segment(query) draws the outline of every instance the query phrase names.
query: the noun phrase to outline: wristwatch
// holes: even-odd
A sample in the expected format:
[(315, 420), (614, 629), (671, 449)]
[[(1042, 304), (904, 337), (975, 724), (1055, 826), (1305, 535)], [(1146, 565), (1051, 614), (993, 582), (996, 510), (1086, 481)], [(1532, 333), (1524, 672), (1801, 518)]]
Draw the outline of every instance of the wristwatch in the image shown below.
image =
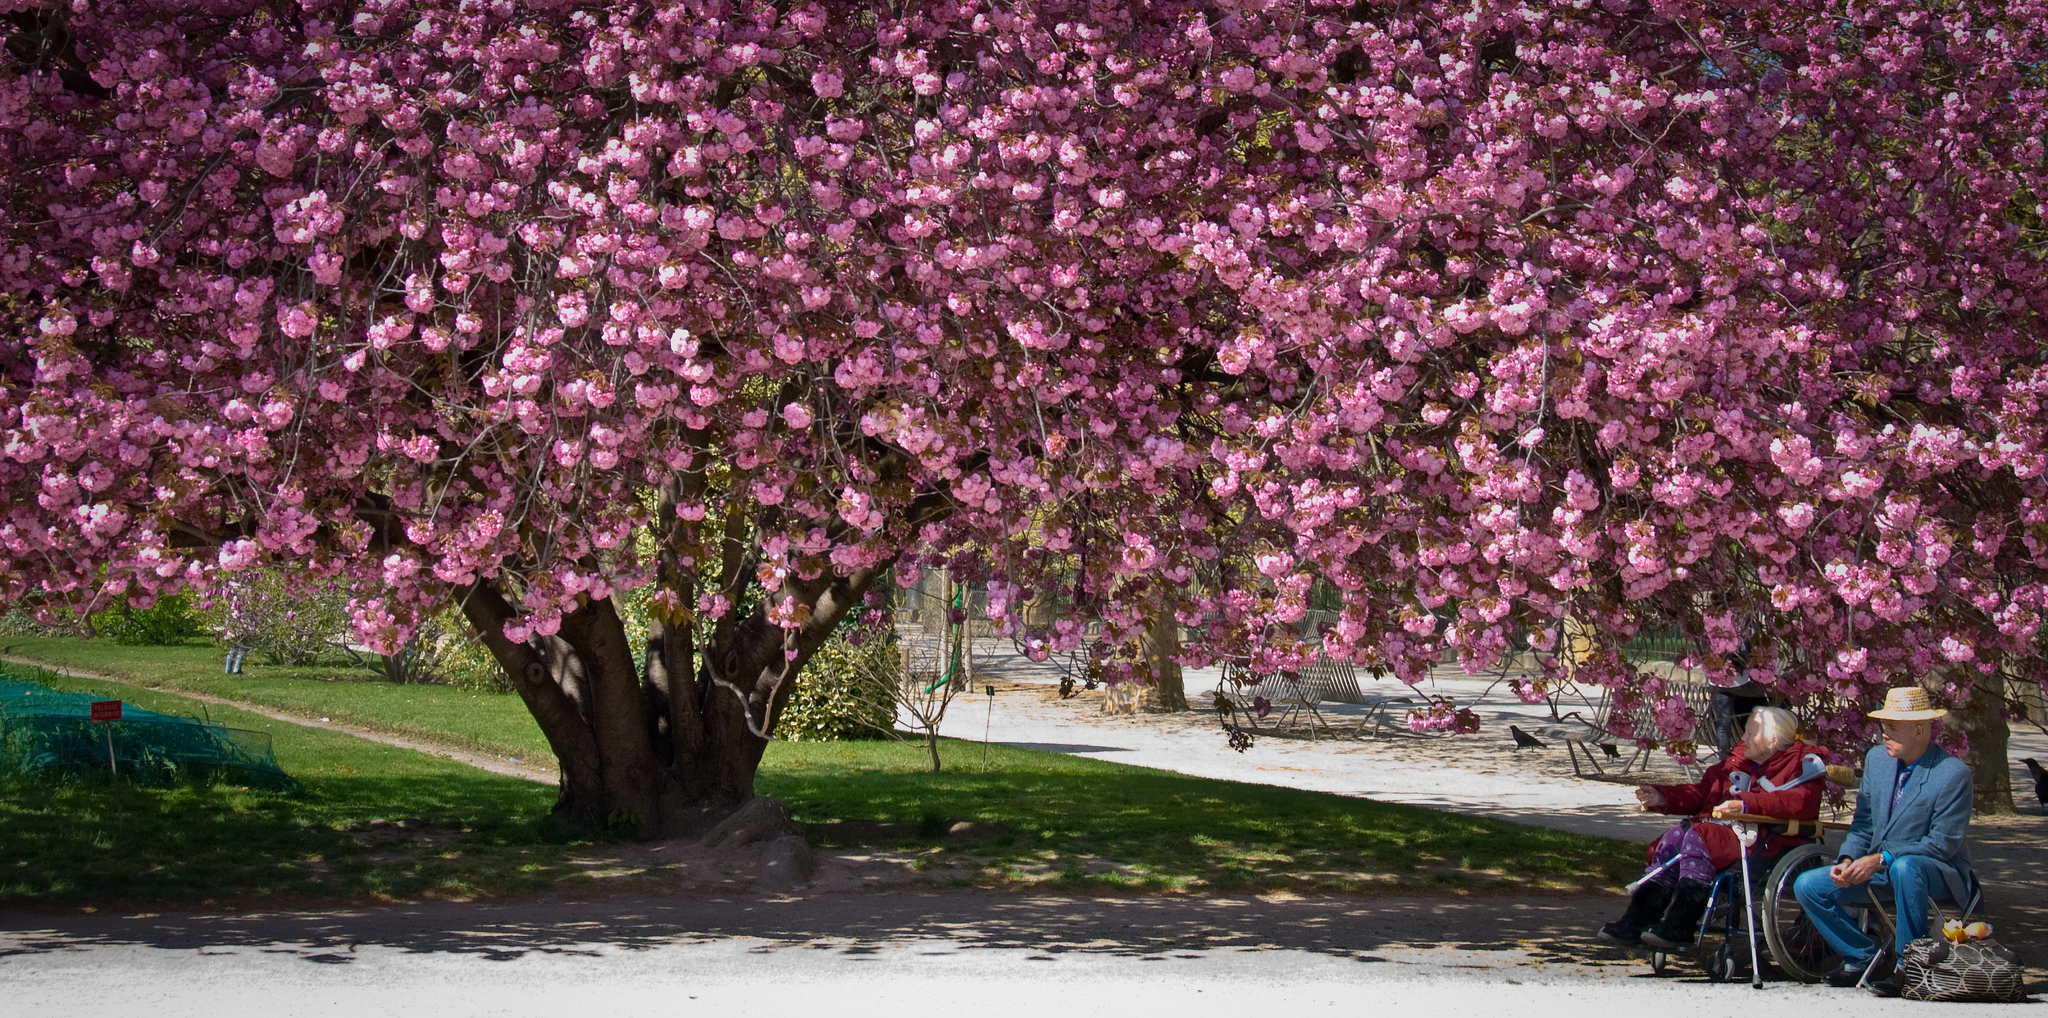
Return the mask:
[(1891, 867), (1894, 861), (1894, 857), (1892, 853), (1888, 851), (1881, 851), (1880, 855), (1883, 866), (1887, 869)]

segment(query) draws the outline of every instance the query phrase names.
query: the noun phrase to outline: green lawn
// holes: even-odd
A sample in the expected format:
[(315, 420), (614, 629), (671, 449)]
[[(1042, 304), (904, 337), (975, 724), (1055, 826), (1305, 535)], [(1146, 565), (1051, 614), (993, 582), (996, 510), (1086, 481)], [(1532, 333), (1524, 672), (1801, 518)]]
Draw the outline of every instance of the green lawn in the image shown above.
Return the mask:
[[(1033, 885), (1103, 891), (1358, 893), (1362, 892), (1590, 890), (1624, 883), (1640, 872), (1641, 848), (1620, 841), (1329, 794), (1212, 779), (1021, 748), (990, 747), (984, 774), (979, 744), (943, 741), (951, 770), (931, 775), (921, 745), (865, 742), (773, 743), (757, 779), (758, 790), (784, 799), (822, 845), (835, 846), (834, 820), (880, 821), (897, 829), (881, 841), (920, 855), (927, 866), (969, 864), (980, 871), (979, 882), (1012, 886)], [(944, 835), (945, 824), (961, 819), (999, 826), (1003, 833), (963, 847)]]
[[(304, 786), (296, 797), (217, 784), (155, 789), (111, 784), (102, 776), (69, 784), (0, 776), (0, 905), (129, 903), (317, 899), (384, 900), (540, 891), (574, 878), (579, 870), (572, 857), (586, 839), (546, 818), (554, 792), (535, 783), (495, 775), (444, 759), (215, 705), (208, 713), (223, 724), (272, 734), (277, 762)], [(57, 679), (7, 665), (14, 676), (129, 702), (166, 713), (193, 713), (190, 699), (83, 679)], [(346, 832), (375, 820), (425, 821), (409, 826), (426, 837), (368, 844)]]
[[(821, 847), (893, 852), (948, 882), (1094, 893), (1537, 893), (1615, 887), (1640, 869), (1640, 848), (1624, 842), (1340, 796), (1207, 779), (1039, 751), (992, 746), (984, 774), (978, 744), (945, 741), (946, 773), (930, 775), (922, 746), (885, 742), (773, 743), (758, 774), (757, 790), (787, 800)], [(278, 763), (305, 786), (296, 797), (219, 786), (158, 789), (0, 780), (0, 905), (505, 896), (638, 880), (673, 886), (689, 874), (619, 859), (629, 851), (548, 820), (553, 790), (435, 757), (213, 706), (215, 720), (273, 734)], [(227, 678), (205, 648), (125, 648), (78, 641), (16, 641), (10, 653), (233, 697), (301, 713), (539, 756), (527, 741), (539, 739), (517, 698), (338, 680), (273, 668)], [(84, 679), (43, 677), (0, 666), (23, 677), (174, 713), (196, 712), (195, 700)], [(970, 840), (947, 836), (947, 826), (963, 819), (990, 825)], [(363, 830), (376, 819), (425, 821), (402, 829)]]
[(109, 641), (59, 637), (11, 637), (0, 639), (0, 653), (31, 659), (52, 667), (95, 672), (169, 690), (199, 692), (311, 718), (321, 718), (517, 758), (550, 769), (556, 761), (539, 729), (518, 696), (468, 692), (432, 685), (399, 685), (369, 680), (371, 672), (339, 666), (283, 667), (263, 664), (253, 656), (245, 662), (243, 675), (222, 675), (222, 650), (199, 642), (182, 646), (122, 646)]

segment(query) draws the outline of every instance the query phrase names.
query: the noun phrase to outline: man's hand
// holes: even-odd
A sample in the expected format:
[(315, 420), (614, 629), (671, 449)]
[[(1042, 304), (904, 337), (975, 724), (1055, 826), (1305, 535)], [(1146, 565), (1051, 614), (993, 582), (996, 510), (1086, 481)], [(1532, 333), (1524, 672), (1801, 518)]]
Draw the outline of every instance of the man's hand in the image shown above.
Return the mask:
[(1836, 886), (1844, 888), (1867, 883), (1883, 865), (1882, 854), (1871, 854), (1865, 856), (1837, 864), (1830, 869), (1829, 876)]
[(1663, 809), (1666, 804), (1665, 796), (1655, 788), (1647, 785), (1636, 787), (1635, 793), (1642, 811), (1658, 811)]
[(1712, 815), (1716, 818), (1724, 818), (1742, 815), (1746, 810), (1745, 804), (1738, 800), (1730, 799), (1719, 804), (1713, 808)]

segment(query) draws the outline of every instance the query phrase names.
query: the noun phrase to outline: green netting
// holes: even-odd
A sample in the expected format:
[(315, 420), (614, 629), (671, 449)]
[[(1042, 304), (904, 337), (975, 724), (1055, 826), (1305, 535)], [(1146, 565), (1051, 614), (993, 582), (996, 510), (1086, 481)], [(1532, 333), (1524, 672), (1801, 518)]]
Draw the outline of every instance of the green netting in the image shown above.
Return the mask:
[(271, 737), (264, 733), (230, 728), (204, 719), (163, 714), (125, 705), (120, 722), (91, 722), (90, 705), (99, 698), (88, 694), (62, 692), (0, 674), (0, 772), (65, 777), (108, 773), (110, 733), (114, 761), (122, 780), (142, 785), (167, 785), (183, 781), (217, 781), (289, 792), (298, 791), (298, 783), (279, 768), (273, 754)]

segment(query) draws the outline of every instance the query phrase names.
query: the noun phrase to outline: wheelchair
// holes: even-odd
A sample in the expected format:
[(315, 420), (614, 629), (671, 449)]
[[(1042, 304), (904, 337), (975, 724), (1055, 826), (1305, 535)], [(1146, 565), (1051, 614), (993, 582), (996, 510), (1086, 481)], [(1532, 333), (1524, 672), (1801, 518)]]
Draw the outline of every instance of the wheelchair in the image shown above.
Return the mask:
[[(1764, 960), (1790, 980), (1815, 984), (1841, 963), (1840, 957), (1806, 915), (1793, 890), (1794, 881), (1808, 870), (1831, 866), (1837, 852), (1822, 840), (1789, 848), (1767, 866), (1747, 865), (1748, 859), (1718, 873), (1710, 887), (1709, 903), (1696, 932), (1693, 949), (1681, 953), (1697, 955), (1709, 983), (1731, 981), (1739, 970), (1747, 972), (1754, 987), (1762, 987)], [(1849, 908), (1862, 911), (1863, 930), (1880, 944), (1892, 941), (1892, 919), (1879, 899), (1864, 903), (1848, 903)], [(1782, 821), (1766, 817), (1728, 818), (1724, 821), (1742, 826), (1786, 828), (1824, 838), (1829, 832), (1846, 829), (1847, 824)], [(1969, 902), (1960, 907), (1965, 922), (1983, 908), (1982, 885), (1972, 882)], [(1654, 949), (1650, 953), (1651, 971), (1661, 976), (1673, 960), (1672, 953)], [(1938, 924), (1946, 913), (1938, 899), (1931, 910), (1931, 918)]]
[[(1778, 855), (1768, 866), (1750, 866), (1747, 886), (1741, 862), (1718, 873), (1710, 886), (1709, 900), (1689, 953), (1697, 956), (1709, 982), (1731, 981), (1738, 971), (1748, 971), (1753, 985), (1761, 986), (1764, 956), (1779, 972), (1799, 982), (1817, 982), (1840, 962), (1831, 947), (1804, 914), (1793, 891), (1793, 881), (1808, 869), (1831, 865), (1833, 857), (1823, 843), (1798, 845)], [(1649, 956), (1652, 972), (1662, 975), (1673, 960), (1673, 952), (1652, 949)]]

